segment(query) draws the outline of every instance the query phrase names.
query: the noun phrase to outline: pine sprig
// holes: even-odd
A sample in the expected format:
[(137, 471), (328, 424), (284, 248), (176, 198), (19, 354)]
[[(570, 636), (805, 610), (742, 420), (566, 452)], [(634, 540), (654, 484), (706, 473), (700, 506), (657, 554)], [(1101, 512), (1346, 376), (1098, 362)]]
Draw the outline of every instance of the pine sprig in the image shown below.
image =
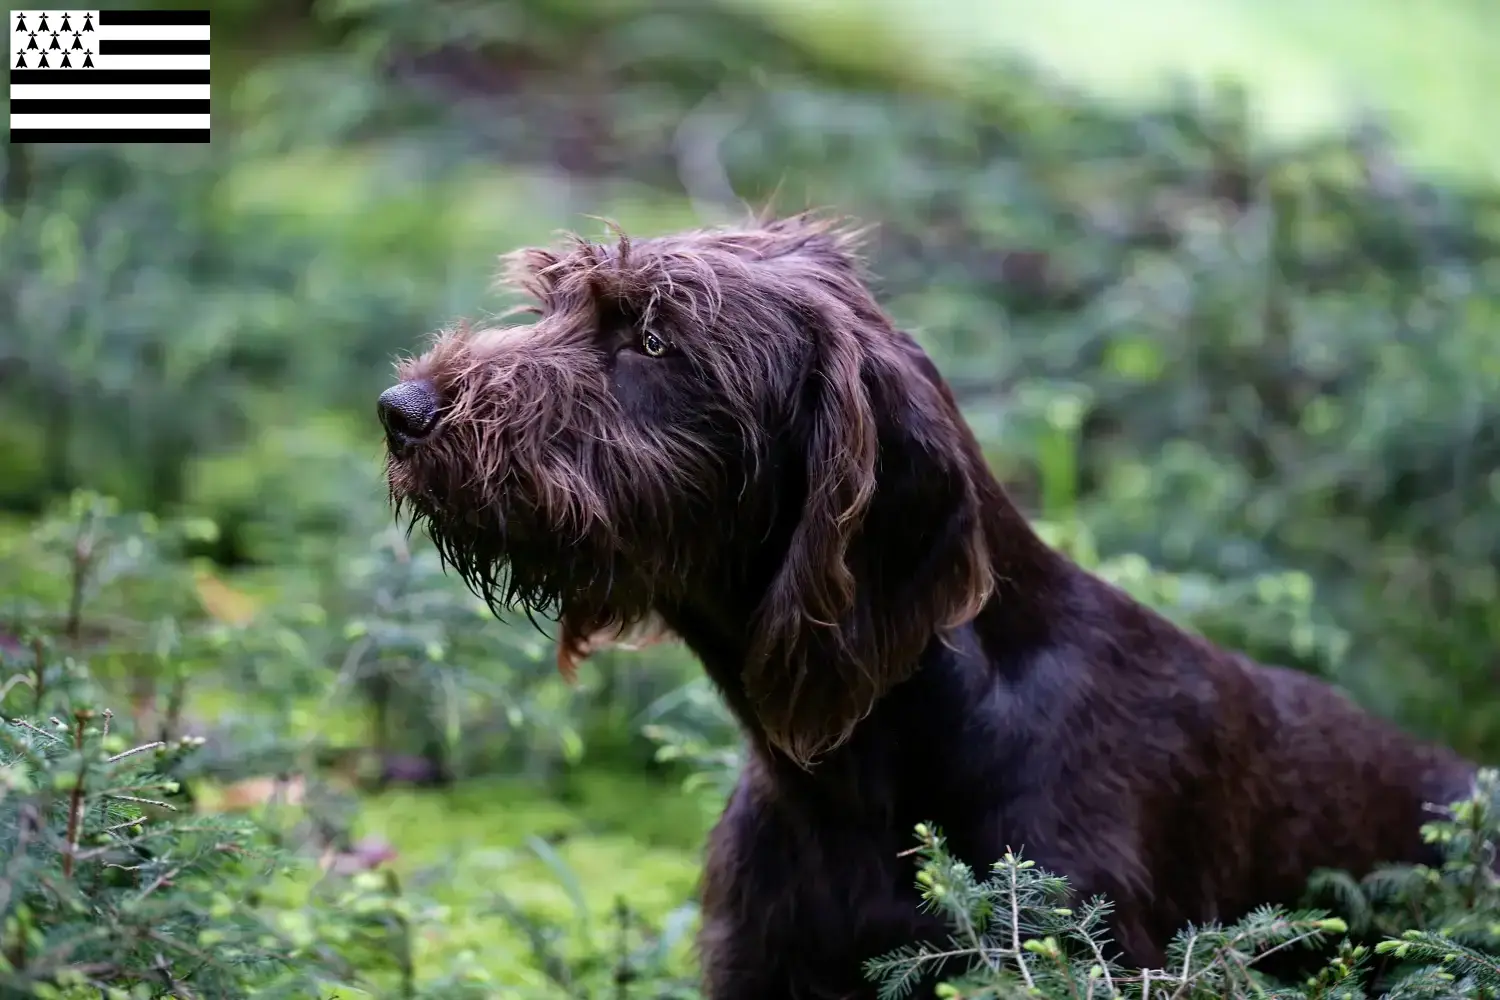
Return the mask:
[[(1398, 940), (1388, 940), (1377, 946), (1377, 951), (1402, 959), (1436, 966), (1458, 992), (1452, 995), (1479, 998), (1500, 996), (1500, 956), (1484, 952), (1459, 942), (1448, 936), (1431, 932), (1414, 930), (1406, 933)], [(1399, 987), (1390, 994), (1393, 998), (1406, 996)]]
[[(0, 855), (8, 859), (0, 876), (0, 987), (26, 995), (66, 986), (89, 987), (98, 991), (127, 990), (133, 982), (176, 990), (228, 990), (218, 995), (236, 995), (249, 969), (267, 983), (286, 964), (287, 951), (256, 914), (244, 906), (216, 907), (211, 901), (245, 877), (261, 878), (277, 863), (254, 827), (244, 821), (176, 814), (170, 801), (177, 784), (162, 773), (177, 758), (195, 749), (197, 741), (151, 742), (111, 752), (108, 714), (78, 709), (69, 727), (43, 726), (24, 719), (0, 723), (0, 775), (4, 776), (4, 797), (0, 801)], [(217, 948), (205, 948), (199, 938), (210, 929), (222, 937)]]
[[(865, 964), (882, 1000), (901, 1000), (942, 976), (936, 995), (955, 998), (1049, 998), (1053, 1000), (1211, 1000), (1251, 997), (1285, 1000), (1367, 1000), (1380, 955), (1389, 978), (1378, 995), (1388, 1000), (1450, 1000), (1500, 997), (1500, 883), (1493, 870), (1500, 837), (1500, 772), (1481, 770), (1470, 795), (1442, 809), (1423, 834), (1446, 855), (1440, 867), (1388, 866), (1359, 881), (1339, 872), (1318, 872), (1310, 882), (1311, 896), (1332, 898), (1364, 928), (1388, 929), (1388, 938), (1373, 949), (1348, 939), (1349, 922), (1322, 910), (1260, 906), (1233, 924), (1183, 928), (1167, 950), (1163, 969), (1127, 969), (1120, 964), (1106, 935), (1109, 902), (1098, 898), (1068, 905), (1068, 882), (1009, 852), (983, 881), (949, 852), (940, 833), (925, 824), (917, 827), (918, 883), (924, 910), (941, 916), (951, 932), (945, 942), (908, 945)], [(1321, 969), (1299, 984), (1277, 984), (1257, 968), (1269, 957), (1294, 949), (1335, 945)]]

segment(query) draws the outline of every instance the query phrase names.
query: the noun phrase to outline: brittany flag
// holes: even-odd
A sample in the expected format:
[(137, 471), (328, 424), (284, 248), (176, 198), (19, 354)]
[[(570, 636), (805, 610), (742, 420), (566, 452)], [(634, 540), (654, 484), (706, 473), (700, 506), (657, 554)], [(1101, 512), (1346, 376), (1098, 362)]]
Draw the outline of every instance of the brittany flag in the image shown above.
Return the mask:
[(9, 138), (12, 143), (77, 142), (208, 142), (210, 138), (209, 11), (81, 10), (24, 10), (9, 12), (10, 70)]

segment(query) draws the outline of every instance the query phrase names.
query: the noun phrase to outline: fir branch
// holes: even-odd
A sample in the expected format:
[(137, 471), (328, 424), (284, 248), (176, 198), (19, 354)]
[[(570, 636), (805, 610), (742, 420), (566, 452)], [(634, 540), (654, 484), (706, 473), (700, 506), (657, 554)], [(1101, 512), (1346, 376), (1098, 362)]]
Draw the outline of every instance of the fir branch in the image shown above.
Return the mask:
[(1394, 955), (1399, 958), (1423, 960), (1458, 969), (1484, 990), (1500, 990), (1500, 957), (1480, 951), (1446, 936), (1430, 932), (1413, 930), (1406, 933), (1398, 940), (1388, 940), (1377, 946), (1377, 952)]
[(1028, 988), (1035, 988), (1035, 982), (1025, 961), (1020, 935), (1020, 891), (1017, 882), (1017, 873), (1023, 864), (1029, 866), (1031, 862), (1019, 863), (1009, 850), (1004, 859), (1010, 877), (1011, 939), (1012, 953)]

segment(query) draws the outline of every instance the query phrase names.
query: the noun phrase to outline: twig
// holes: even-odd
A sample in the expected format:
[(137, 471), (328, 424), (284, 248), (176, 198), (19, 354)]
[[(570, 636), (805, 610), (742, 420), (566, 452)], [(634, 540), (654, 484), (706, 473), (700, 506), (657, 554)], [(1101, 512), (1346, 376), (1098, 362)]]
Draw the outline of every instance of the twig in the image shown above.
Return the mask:
[(1179, 988), (1171, 994), (1171, 1000), (1175, 1000), (1187, 990), (1191, 982), (1189, 975), (1192, 957), (1192, 948), (1198, 936), (1196, 930), (1188, 937), (1184, 951), (1183, 966), (1179, 982)]
[(1025, 960), (1020, 938), (1018, 888), (1016, 873), (1018, 860), (1008, 852), (1007, 867), (1010, 880), (1010, 893), (1011, 927), (1012, 949), (1026, 985), (1030, 988), (1035, 989), (1035, 983)]
[(178, 811), (176, 806), (163, 801), (121, 793), (106, 793), (107, 797), (118, 800), (126, 801), (163, 808), (173, 811)]
[(1320, 927), (1313, 930), (1307, 931), (1257, 954), (1250, 956), (1250, 963), (1254, 964), (1277, 952), (1301, 943), (1324, 932)]
[(168, 693), (166, 711), (162, 720), (160, 736), (164, 740), (171, 739), (177, 734), (185, 699), (185, 691), (187, 679), (185, 674), (180, 668), (174, 672)]
[(87, 759), (83, 752), (86, 726), (93, 713), (83, 708), (75, 712), (74, 744), (80, 758), (75, 783), (70, 793), (64, 853), (62, 860), (62, 871), (64, 878), (71, 878), (74, 870), (74, 859), (81, 833)]
[(145, 824), (150, 821), (150, 817), (143, 815), (140, 817), (111, 825), (104, 828), (104, 832), (109, 833), (113, 833), (136, 826)]
[(167, 745), (162, 741), (153, 741), (127, 750), (107, 758), (107, 763), (114, 763), (129, 757), (154, 749)]
[(40, 713), (42, 702), (45, 692), (45, 646), (43, 641), (39, 636), (33, 639), (32, 647), (35, 660), (33, 689), (34, 693), (34, 712)]
[[(80, 851), (77, 856), (79, 863), (86, 862), (112, 855), (117, 851), (118, 845), (113, 843)], [(130, 841), (131, 845), (139, 847), (156, 841), (163, 837), (170, 836), (174, 831), (168, 827), (165, 827), (146, 832)], [(145, 822), (144, 817), (136, 822)]]
[(163, 886), (170, 885), (175, 877), (181, 874), (183, 868), (180, 866), (161, 873), (141, 891), (132, 904), (137, 903)]
[(1084, 933), (1086, 938), (1102, 972), (1104, 983), (1111, 997), (1116, 997), (1118, 993), (1109, 969), (1109, 964), (1093, 934)]
[(66, 745), (66, 741), (52, 733), (45, 730), (24, 719), (13, 719), (12, 724), (25, 728), (54, 742)]
[(72, 644), (79, 640), (82, 630), (82, 613), (88, 572), (91, 567), (94, 554), (94, 540), (90, 532), (93, 522), (94, 512), (90, 509), (85, 515), (73, 548), (71, 581), (68, 611), (64, 629), (64, 633)]

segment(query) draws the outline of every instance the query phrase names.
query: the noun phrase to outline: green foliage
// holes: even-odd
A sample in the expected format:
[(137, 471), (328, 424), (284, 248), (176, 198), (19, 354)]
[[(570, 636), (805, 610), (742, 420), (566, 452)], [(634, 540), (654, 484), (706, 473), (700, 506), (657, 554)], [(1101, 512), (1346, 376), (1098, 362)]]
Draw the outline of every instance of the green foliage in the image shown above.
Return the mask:
[[(514, 628), (482, 627), (477, 599), (441, 576), (434, 552), (391, 527), (360, 548), (349, 538), (281, 581), (280, 601), (266, 602), (223, 583), (184, 554), (215, 533), (211, 525), (123, 514), (113, 501), (80, 492), (4, 547), (0, 619), (0, 726), (0, 922), (7, 987), (22, 995), (243, 996), (465, 997), (491, 995), (494, 984), (530, 974), (577, 991), (605, 982), (617, 996), (651, 996), (658, 985), (683, 995), (682, 939), (694, 914), (620, 904), (615, 933), (593, 932), (584, 919), (563, 948), (550, 929), (556, 910), (534, 907), (534, 893), (493, 892), (457, 918), (432, 892), (449, 877), (443, 864), (397, 872), (354, 833), (358, 820), (346, 763), (405, 749), (443, 754), (463, 736), (465, 753), (452, 762), (458, 774), (503, 767), (554, 783), (578, 754), (581, 718), (537, 637)], [(518, 939), (513, 959), (484, 961), (474, 949), (433, 951), (426, 942), (489, 917), (491, 938), (510, 927)], [(533, 836), (529, 853), (545, 862), (543, 873), (513, 885), (572, 884), (574, 904), (585, 907), (572, 866), (546, 841)], [(272, 789), (252, 819), (216, 814), (210, 804), (257, 784)], [(366, 741), (359, 742), (358, 714), (341, 705), (363, 691), (374, 718)], [(128, 694), (132, 711), (121, 719), (91, 706)], [(681, 878), (669, 898), (680, 905), (691, 880)]]
[(991, 876), (982, 880), (949, 853), (939, 832), (925, 825), (918, 828), (920, 866), (917, 879), (925, 908), (942, 916), (953, 931), (948, 947), (909, 946), (867, 963), (866, 974), (879, 984), (882, 1000), (905, 998), (922, 977), (942, 973), (947, 978), (938, 995), (950, 997), (1139, 997), (1174, 996), (1192, 1000), (1253, 995), (1261, 984), (1253, 969), (1256, 961), (1270, 952), (1321, 941), (1346, 929), (1343, 921), (1315, 911), (1288, 913), (1262, 906), (1231, 927), (1185, 928), (1170, 946), (1164, 970), (1124, 970), (1116, 959), (1104, 925), (1112, 907), (1104, 898), (1072, 901), (1066, 880), (1037, 868), (1034, 863), (1010, 853), (994, 864)]
[(0, 887), (0, 911), (4, 916), (0, 980), (7, 988), (39, 996), (151, 996), (190, 980), (194, 987), (220, 996), (241, 993), (245, 984), (272, 982), (285, 964), (286, 946), (254, 913), (225, 894), (226, 885), (256, 879), (275, 864), (248, 826), (236, 822), (175, 820), (170, 798), (177, 784), (161, 775), (169, 759), (191, 745), (154, 742), (127, 748), (109, 730), (111, 715), (79, 708), (68, 718), (42, 722), (7, 721), (0, 731), (0, 773), (4, 778), (0, 815), (0, 855), (7, 859)]
[[(1121, 966), (1104, 924), (1112, 908), (1105, 898), (1075, 899), (1066, 881), (1011, 853), (998, 860), (984, 879), (952, 855), (939, 831), (925, 824), (917, 827), (918, 883), (924, 909), (941, 916), (951, 932), (946, 945), (908, 946), (866, 963), (866, 976), (879, 985), (881, 1000), (901, 1000), (926, 976), (942, 976), (937, 996), (953, 998), (1126, 998), (1178, 1000), (1271, 997), (1287, 1000), (1403, 1000), (1493, 997), (1500, 988), (1500, 879), (1493, 868), (1500, 839), (1500, 771), (1483, 770), (1469, 798), (1451, 804), (1423, 830), (1428, 840), (1441, 846), (1447, 860), (1439, 867), (1389, 866), (1372, 873), (1342, 901), (1366, 929), (1373, 923), (1388, 936), (1372, 949), (1343, 935), (1352, 928), (1344, 918), (1319, 910), (1288, 911), (1264, 905), (1228, 927), (1212, 924), (1181, 929), (1167, 951), (1163, 969), (1135, 970)], [(1320, 947), (1329, 955), (1326, 964), (1300, 984), (1279, 984), (1256, 968), (1269, 956), (1292, 949)], [(1375, 955), (1395, 961), (1377, 992), (1370, 992)]]
[(570, 920), (559, 921), (532, 913), (503, 893), (496, 894), (490, 911), (526, 937), (531, 960), (553, 985), (570, 996), (647, 996), (660, 1000), (697, 1000), (696, 982), (678, 972), (675, 950), (685, 943), (696, 922), (696, 907), (686, 903), (666, 915), (659, 929), (645, 922), (623, 897), (615, 899), (608, 928), (593, 927), (589, 903), (575, 873), (545, 840), (531, 837), (525, 846), (553, 872), (567, 893), (573, 911)]
[[(486, 972), (460, 962), (418, 982), (412, 955), (414, 938), (433, 921), (433, 906), (405, 892), (391, 872), (310, 877), (310, 865), (264, 826), (244, 819), (194, 815), (179, 794), (179, 782), (163, 775), (202, 739), (147, 743), (110, 753), (122, 740), (108, 730), (112, 714), (76, 709), (69, 722), (41, 725), (22, 719), (7, 721), (0, 733), (0, 769), (5, 797), (0, 802), (0, 855), (7, 859), (0, 885), (0, 982), (11, 994), (57, 1000), (86, 997), (297, 997), (349, 995), (443, 998), (485, 995)], [(311, 884), (303, 894), (288, 891), (288, 879)]]

